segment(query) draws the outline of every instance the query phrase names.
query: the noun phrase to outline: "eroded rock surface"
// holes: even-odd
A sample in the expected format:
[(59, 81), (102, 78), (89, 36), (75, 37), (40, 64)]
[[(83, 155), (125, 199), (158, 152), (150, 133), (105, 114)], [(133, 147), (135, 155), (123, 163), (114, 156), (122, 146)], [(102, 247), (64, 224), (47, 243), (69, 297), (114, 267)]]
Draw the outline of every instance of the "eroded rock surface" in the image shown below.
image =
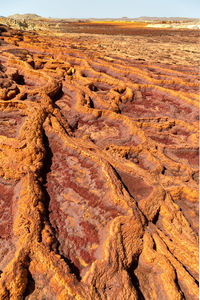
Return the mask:
[[(146, 54), (146, 59), (135, 59), (129, 55), (116, 55), (108, 41), (111, 37), (101, 38), (101, 44), (106, 46), (106, 51), (95, 48), (98, 37), (73, 35), (52, 36), (12, 30), (1, 24), (0, 29), (0, 271), (0, 299), (192, 299), (198, 299), (198, 135), (199, 101), (198, 68), (191, 64), (192, 53), (181, 52), (179, 40), (174, 45), (173, 61), (156, 62), (156, 54)], [(181, 53), (185, 55), (185, 66)], [(91, 40), (95, 44), (92, 51)], [(84, 50), (82, 42), (84, 37)]]

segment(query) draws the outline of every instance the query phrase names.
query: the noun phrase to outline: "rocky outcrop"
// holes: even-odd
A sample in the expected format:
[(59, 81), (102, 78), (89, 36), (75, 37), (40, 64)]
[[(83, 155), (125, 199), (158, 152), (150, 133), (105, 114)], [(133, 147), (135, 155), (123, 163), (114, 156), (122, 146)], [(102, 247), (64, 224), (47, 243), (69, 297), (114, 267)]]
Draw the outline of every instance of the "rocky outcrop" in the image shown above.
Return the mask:
[[(0, 233), (0, 299), (192, 299), (198, 299), (198, 106), (198, 69), (191, 65), (174, 65), (114, 56), (104, 55), (100, 51), (92, 52), (91, 45), (81, 51), (78, 36), (52, 37), (14, 31), (2, 25), (0, 29)], [(77, 48), (73, 47), (77, 40)]]

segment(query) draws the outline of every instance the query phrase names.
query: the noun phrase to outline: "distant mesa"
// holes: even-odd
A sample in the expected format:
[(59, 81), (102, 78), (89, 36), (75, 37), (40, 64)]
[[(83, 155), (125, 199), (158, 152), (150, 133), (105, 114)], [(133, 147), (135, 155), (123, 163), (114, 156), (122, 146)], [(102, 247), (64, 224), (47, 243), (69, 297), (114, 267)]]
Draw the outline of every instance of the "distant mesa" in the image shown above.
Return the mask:
[(42, 17), (36, 14), (30, 14), (26, 13), (28, 14), (14, 14), (7, 17), (9, 18), (21, 20), (19, 19), (26, 19), (30, 20), (35, 19), (41, 19)]

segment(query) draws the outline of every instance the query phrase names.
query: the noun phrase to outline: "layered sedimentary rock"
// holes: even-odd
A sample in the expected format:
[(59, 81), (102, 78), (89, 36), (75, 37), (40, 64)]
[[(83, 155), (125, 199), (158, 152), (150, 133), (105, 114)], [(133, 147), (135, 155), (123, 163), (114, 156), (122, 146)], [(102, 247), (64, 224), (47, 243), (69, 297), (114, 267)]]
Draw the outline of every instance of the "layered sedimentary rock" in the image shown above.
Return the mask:
[(0, 299), (198, 299), (198, 104), (198, 69), (189, 62), (191, 53), (185, 58), (187, 64), (181, 65), (182, 58), (180, 54), (174, 55), (177, 65), (157, 62), (153, 59), (140, 60), (114, 54), (107, 46), (107, 53), (92, 50), (90, 41), (99, 37), (90, 38), (84, 50), (77, 36), (54, 37), (14, 31), (2, 25), (0, 29), (0, 219)]

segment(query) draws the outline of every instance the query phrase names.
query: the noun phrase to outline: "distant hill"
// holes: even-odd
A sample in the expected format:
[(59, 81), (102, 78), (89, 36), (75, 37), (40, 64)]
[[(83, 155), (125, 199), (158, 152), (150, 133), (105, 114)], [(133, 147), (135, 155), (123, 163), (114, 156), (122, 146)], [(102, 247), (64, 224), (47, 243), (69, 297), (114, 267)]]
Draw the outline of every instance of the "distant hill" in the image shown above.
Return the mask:
[(26, 13), (28, 14), (14, 14), (7, 17), (10, 18), (19, 20), (24, 19), (30, 20), (37, 19), (41, 19), (42, 17), (36, 14), (30, 14)]

